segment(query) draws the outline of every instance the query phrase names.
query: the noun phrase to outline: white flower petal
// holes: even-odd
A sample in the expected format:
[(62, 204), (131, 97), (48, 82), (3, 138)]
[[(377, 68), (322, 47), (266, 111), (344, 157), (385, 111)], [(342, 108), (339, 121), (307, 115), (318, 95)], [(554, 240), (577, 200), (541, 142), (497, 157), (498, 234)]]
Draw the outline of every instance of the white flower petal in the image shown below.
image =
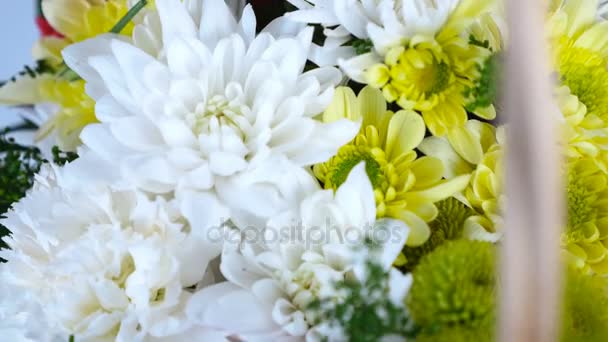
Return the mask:
[(182, 37), (192, 38), (196, 37), (196, 28), (191, 17), (184, 6), (177, 0), (156, 0), (156, 5), (161, 22), (163, 38), (163, 42), (167, 44), (171, 43), (176, 37)]
[(231, 33), (235, 32), (237, 25), (235, 18), (224, 1), (206, 0), (202, 0), (202, 13), (200, 30), (199, 34), (201, 41), (203, 41), (206, 46), (214, 47), (220, 39), (228, 37)]

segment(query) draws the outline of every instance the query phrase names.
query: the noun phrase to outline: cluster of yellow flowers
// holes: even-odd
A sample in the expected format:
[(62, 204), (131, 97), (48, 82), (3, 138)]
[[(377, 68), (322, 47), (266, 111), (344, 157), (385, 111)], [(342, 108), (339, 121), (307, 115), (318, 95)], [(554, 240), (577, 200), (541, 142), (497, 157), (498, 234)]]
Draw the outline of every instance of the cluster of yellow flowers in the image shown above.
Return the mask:
[[(453, 197), (463, 204), (462, 210), (450, 214), (463, 218), (460, 237), (495, 242), (501, 239), (503, 229), (502, 210), (505, 201), (503, 180), (505, 128), (495, 124), (496, 112), (492, 96), (496, 91), (496, 68), (492, 68), (505, 45), (505, 39), (495, 20), (503, 12), (491, 1), (460, 1), (440, 30), (434, 35), (416, 35), (410, 40), (388, 50), (382, 62), (367, 69), (365, 75), (368, 85), (357, 95), (349, 88), (339, 89), (332, 105), (323, 115), (323, 121), (333, 121), (344, 117), (363, 122), (358, 136), (329, 161), (314, 168), (315, 174), (329, 189), (341, 185), (351, 167), (365, 160), (368, 174), (374, 186), (379, 217), (390, 217), (404, 220), (410, 227), (412, 232), (405, 249), (415, 249), (424, 244), (423, 250), (428, 252), (435, 220), (439, 215), (437, 203)], [(562, 246), (567, 260), (586, 273), (608, 274), (608, 22), (599, 17), (597, 0), (566, 1), (552, 1), (546, 27), (551, 50), (552, 66), (558, 80), (555, 91), (555, 97), (561, 112), (565, 163), (563, 168), (567, 194), (568, 219), (562, 235)], [(408, 264), (407, 258), (403, 254), (396, 262), (397, 266)]]
[[(28, 75), (7, 84), (0, 88), (0, 103), (12, 105), (34, 105), (48, 103), (55, 105), (55, 110), (48, 121), (38, 130), (37, 139), (43, 139), (50, 134), (55, 134), (58, 146), (65, 151), (73, 151), (80, 145), (79, 134), (85, 126), (96, 121), (94, 110), (95, 103), (85, 92), (84, 81), (73, 78), (66, 70), (61, 53), (62, 49), (71, 44), (109, 32), (129, 11), (129, 0), (42, 0), (41, 5), (44, 17), (61, 36), (44, 36), (33, 46), (33, 58), (46, 62), (51, 71), (35, 77)], [(131, 36), (134, 25), (130, 21), (119, 33)]]
[(548, 20), (547, 27), (552, 50), (552, 60), (559, 84), (555, 94), (564, 119), (565, 143), (566, 147), (565, 158), (567, 164), (564, 168), (567, 196), (568, 219), (561, 241), (566, 257), (571, 260), (573, 265), (586, 273), (604, 274), (608, 273), (608, 201), (607, 155), (608, 149), (608, 47), (608, 22), (598, 17), (598, 1), (578, 1), (552, 2), (553, 11)]
[[(497, 129), (491, 124), (497, 115), (493, 102), (495, 89), (494, 64), (503, 47), (503, 38), (495, 20), (501, 13), (499, 6), (493, 1), (464, 0), (453, 10), (440, 30), (432, 34), (417, 34), (410, 40), (388, 50), (383, 62), (370, 67), (364, 72), (367, 83), (358, 96), (349, 88), (339, 88), (332, 104), (323, 114), (323, 120), (329, 122), (344, 118), (362, 121), (360, 134), (327, 162), (314, 167), (314, 173), (326, 188), (335, 188), (341, 184), (352, 167), (364, 160), (375, 191), (378, 217), (388, 217), (403, 220), (411, 229), (405, 250), (426, 244), (435, 232), (433, 228), (441, 207), (460, 208), (452, 206), (437, 206), (444, 200), (455, 198), (465, 204), (462, 208), (467, 214), (463, 234), (473, 239), (498, 240), (501, 220), (499, 209), (503, 200), (502, 191), (502, 129)], [(409, 263), (405, 251), (394, 264), (402, 266)], [(471, 114), (485, 121), (470, 120)], [(463, 214), (457, 211), (453, 215)]]

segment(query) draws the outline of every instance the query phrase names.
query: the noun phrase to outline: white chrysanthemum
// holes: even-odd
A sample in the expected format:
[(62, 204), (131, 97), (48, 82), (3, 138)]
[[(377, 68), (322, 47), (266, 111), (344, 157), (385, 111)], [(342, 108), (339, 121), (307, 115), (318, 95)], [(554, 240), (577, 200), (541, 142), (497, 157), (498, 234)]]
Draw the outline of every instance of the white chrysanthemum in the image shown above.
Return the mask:
[(339, 59), (347, 59), (355, 56), (355, 51), (351, 46), (342, 46), (353, 39), (371, 40), (375, 49), (382, 55), (392, 47), (401, 45), (404, 41), (408, 41), (416, 35), (435, 35), (445, 23), (450, 13), (460, 0), (441, 0), (437, 1), (427, 0), (287, 0), (299, 9), (286, 15), (293, 20), (313, 24), (320, 24), (325, 28), (324, 33), (327, 38), (323, 47), (313, 54), (313, 60), (322, 65), (335, 65)]
[(0, 301), (2, 304), (0, 307), (0, 335), (3, 340), (14, 342), (65, 342), (68, 337), (60, 334), (55, 334), (49, 329), (47, 321), (42, 313), (42, 306), (33, 299), (31, 294), (23, 291), (19, 288), (8, 284), (5, 282), (0, 282)]
[[(339, 65), (350, 78), (358, 82), (368, 84), (376, 84), (379, 80), (369, 74), (372, 66), (384, 63), (393, 65), (399, 61), (400, 49), (404, 48), (429, 47), (437, 53), (451, 43), (459, 48), (446, 47), (460, 54), (471, 36), (481, 42), (487, 42), (492, 50), (496, 51), (502, 48), (504, 36), (504, 22), (501, 12), (500, 1), (449, 0), (288, 0), (299, 9), (285, 16), (299, 23), (319, 24), (323, 26), (326, 39), (323, 46), (313, 46), (310, 57), (318, 66)], [(416, 63), (411, 62), (419, 69), (429, 73), (424, 66), (435, 59), (424, 57), (411, 57)], [(396, 71), (391, 77), (412, 82), (419, 76), (405, 75), (404, 71)], [(427, 74), (423, 79), (427, 82), (433, 81)], [(458, 36), (462, 41), (454, 41)]]
[(221, 271), (228, 281), (202, 290), (193, 297), (187, 309), (190, 318), (203, 327), (213, 327), (248, 341), (259, 341), (282, 338), (305, 338), (314, 340), (317, 336), (313, 313), (306, 308), (315, 299), (338, 295), (333, 285), (348, 274), (356, 275), (356, 266), (359, 258), (353, 250), (352, 246), (362, 244), (365, 237), (370, 235), (382, 245), (379, 261), (388, 269), (399, 253), (407, 237), (408, 229), (401, 221), (389, 220), (376, 221), (376, 210), (372, 186), (362, 164), (353, 169), (345, 183), (334, 194), (333, 190), (314, 190), (304, 197), (301, 203), (269, 220), (264, 228), (252, 227), (240, 232), (232, 231), (222, 251)]
[(344, 120), (326, 125), (313, 118), (331, 102), (334, 86), (342, 79), (339, 71), (333, 68), (322, 68), (303, 73), (312, 37), (312, 28), (306, 29), (296, 36), (277, 38), (267, 31), (256, 36), (255, 17), (250, 6), (244, 8), (241, 20), (237, 22), (223, 1), (202, 0), (199, 19), (191, 16), (184, 4), (177, 0), (156, 0), (161, 25), (164, 55), (152, 56), (115, 36), (105, 35), (68, 47), (64, 52), (65, 61), (87, 81), (87, 92), (96, 102), (96, 115), (101, 123), (88, 126), (81, 135), (82, 141), (95, 152), (120, 166), (128, 180), (149, 191), (163, 193), (184, 189), (207, 190), (216, 186), (218, 180), (225, 182), (233, 177), (281, 160), (286, 160), (296, 166), (308, 166), (328, 159), (357, 133), (358, 124)]
[(7, 263), (0, 265), (0, 281), (28, 295), (32, 305), (42, 305), (43, 317), (49, 324), (49, 335), (54, 332), (67, 336), (75, 335), (77, 340), (113, 339), (117, 337), (123, 341), (135, 341), (153, 337), (174, 341), (179, 334), (193, 334), (197, 336), (209, 333), (193, 326), (185, 317), (184, 308), (193, 288), (204, 279), (208, 263), (220, 253), (221, 245), (211, 238), (213, 224), (221, 227), (221, 222), (210, 219), (227, 215), (209, 195), (197, 194), (198, 201), (187, 201), (180, 199), (169, 201), (124, 188), (120, 183), (108, 183), (113, 179), (112, 168), (106, 168), (85, 152), (77, 161), (62, 168), (47, 168), (37, 179), (34, 187), (23, 200), (17, 203), (2, 222), (13, 234), (4, 239), (10, 248), (0, 253)]

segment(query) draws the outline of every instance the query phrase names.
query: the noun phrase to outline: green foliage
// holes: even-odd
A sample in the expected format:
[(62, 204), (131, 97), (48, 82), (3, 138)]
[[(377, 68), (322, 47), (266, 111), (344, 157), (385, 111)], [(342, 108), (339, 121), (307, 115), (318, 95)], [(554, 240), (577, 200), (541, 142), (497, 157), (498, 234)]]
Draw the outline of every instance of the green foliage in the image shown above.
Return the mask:
[(383, 270), (382, 266), (368, 259), (365, 264), (367, 269), (367, 278), (363, 283), (353, 279), (349, 279), (336, 284), (337, 293), (345, 294), (342, 299), (329, 298), (315, 301), (310, 304), (309, 309), (316, 313), (320, 323), (324, 322), (333, 327), (340, 327), (348, 341), (357, 342), (373, 342), (378, 341), (384, 336), (399, 336), (407, 338), (414, 338), (417, 332), (411, 323), (404, 308), (393, 303), (388, 296), (388, 273)]
[(465, 240), (447, 241), (431, 253), (423, 257), (413, 273), (414, 281), (408, 297), (406, 301), (413, 320), (426, 332), (441, 332), (446, 329), (459, 328), (466, 329), (476, 329), (487, 326), (495, 320), (496, 294), (496, 253), (495, 248), (491, 243)]
[[(44, 160), (40, 152), (36, 147), (24, 146), (17, 143), (13, 139), (6, 136), (7, 130), (0, 134), (0, 215), (4, 214), (9, 210), (13, 203), (25, 196), (26, 191), (30, 189), (33, 184), (34, 176), (39, 170)], [(6, 227), (0, 225), (0, 238), (10, 233)], [(4, 243), (0, 241), (0, 248), (6, 248)]]
[(420, 261), (421, 258), (431, 252), (436, 248), (449, 240), (461, 239), (465, 220), (475, 213), (455, 198), (449, 198), (436, 204), (438, 211), (438, 216), (429, 225), (431, 229), (431, 234), (429, 238), (423, 245), (415, 247), (404, 246), (403, 253), (406, 258), (406, 264), (400, 267), (403, 271), (408, 272), (413, 270)]
[(372, 41), (369, 39), (355, 39), (351, 42), (351, 46), (354, 48), (357, 55), (361, 55), (372, 51), (373, 45)]
[(49, 73), (54, 73), (53, 67), (45, 60), (37, 60), (35, 66), (31, 67), (32, 66), (25, 65), (23, 70), (19, 72), (13, 77), (8, 81), (4, 82), (0, 82), (0, 87), (9, 82), (14, 82), (17, 78), (25, 76), (29, 76), (34, 78), (42, 74)]
[(500, 58), (498, 54), (494, 54), (486, 59), (482, 65), (477, 65), (480, 75), (475, 86), (466, 90), (464, 96), (467, 98), (469, 102), (466, 108), (470, 113), (479, 108), (485, 108), (495, 103), (498, 91), (498, 87), (500, 74)]
[(469, 42), (471, 45), (475, 45), (486, 49), (490, 49), (490, 42), (487, 40), (482, 41), (477, 39), (473, 34), (470, 34), (469, 37)]
[(65, 152), (60, 150), (58, 146), (55, 146), (52, 148), (53, 162), (54, 163), (61, 166), (71, 162), (78, 158), (78, 154), (74, 152)]

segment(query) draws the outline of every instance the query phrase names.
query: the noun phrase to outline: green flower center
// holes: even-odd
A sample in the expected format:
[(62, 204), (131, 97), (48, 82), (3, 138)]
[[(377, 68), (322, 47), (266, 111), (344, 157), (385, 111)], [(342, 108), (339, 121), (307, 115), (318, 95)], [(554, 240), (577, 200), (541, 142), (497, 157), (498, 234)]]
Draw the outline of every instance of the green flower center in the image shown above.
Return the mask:
[(361, 146), (348, 145), (341, 148), (336, 156), (332, 158), (328, 166), (325, 178), (326, 183), (326, 187), (330, 187), (336, 189), (345, 182), (350, 172), (355, 166), (364, 161), (366, 166), (366, 172), (371, 182), (374, 189), (380, 188), (385, 181), (385, 179), (380, 162), (374, 158), (369, 147)]
[[(596, 212), (593, 204), (597, 199), (596, 193), (589, 190), (583, 183), (585, 178), (575, 174), (570, 174), (568, 177), (567, 194), (567, 207), (568, 211), (567, 226), (567, 232), (572, 238), (576, 238), (579, 234), (585, 234), (579, 230), (584, 226), (585, 223), (595, 220)], [(584, 238), (582, 235), (580, 238)]]
[(403, 270), (408, 272), (413, 270), (423, 256), (428, 254), (436, 248), (449, 240), (459, 239), (462, 235), (465, 220), (475, 213), (459, 201), (452, 197), (435, 204), (439, 212), (437, 217), (429, 223), (431, 230), (431, 234), (429, 238), (423, 245), (416, 247), (406, 247), (402, 250), (407, 262), (401, 267)]
[(439, 58), (432, 50), (421, 48), (414, 48), (403, 51), (399, 57), (397, 63), (390, 65), (390, 72), (393, 83), (397, 88), (411, 88), (412, 94), (411, 98), (425, 98), (440, 93), (448, 88), (452, 74), (450, 66)]
[(572, 94), (576, 95), (579, 99), (587, 108), (588, 114), (594, 114), (600, 117), (605, 117), (608, 113), (608, 71), (606, 68), (606, 61), (597, 53), (585, 49), (568, 46), (562, 48), (563, 54), (560, 58), (560, 63), (559, 68), (561, 81), (570, 88)]

